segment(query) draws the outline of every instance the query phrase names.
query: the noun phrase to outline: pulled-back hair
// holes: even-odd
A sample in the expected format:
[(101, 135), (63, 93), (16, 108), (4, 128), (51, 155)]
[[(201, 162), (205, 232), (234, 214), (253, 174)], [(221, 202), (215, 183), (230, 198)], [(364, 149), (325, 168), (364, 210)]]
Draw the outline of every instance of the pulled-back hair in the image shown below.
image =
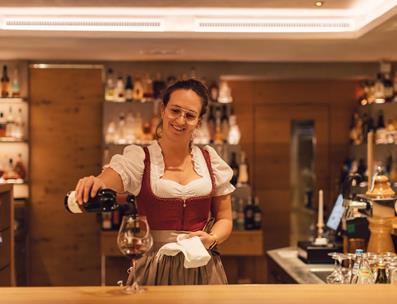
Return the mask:
[[(165, 109), (169, 101), (172, 93), (178, 90), (191, 90), (195, 92), (199, 96), (201, 101), (201, 105), (200, 118), (206, 113), (209, 100), (209, 96), (208, 89), (201, 81), (194, 79), (184, 80), (178, 81), (166, 88), (162, 96), (162, 103)], [(160, 120), (160, 122), (156, 129), (155, 138), (158, 139), (162, 136), (160, 134), (162, 127), (163, 120)]]

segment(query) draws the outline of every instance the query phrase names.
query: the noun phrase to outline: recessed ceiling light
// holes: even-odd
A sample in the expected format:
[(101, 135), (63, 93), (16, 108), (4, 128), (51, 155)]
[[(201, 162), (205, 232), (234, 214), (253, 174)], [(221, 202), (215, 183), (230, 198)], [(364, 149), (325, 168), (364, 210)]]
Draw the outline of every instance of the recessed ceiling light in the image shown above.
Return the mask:
[(317, 7), (322, 7), (324, 5), (324, 1), (317, 1), (313, 4)]

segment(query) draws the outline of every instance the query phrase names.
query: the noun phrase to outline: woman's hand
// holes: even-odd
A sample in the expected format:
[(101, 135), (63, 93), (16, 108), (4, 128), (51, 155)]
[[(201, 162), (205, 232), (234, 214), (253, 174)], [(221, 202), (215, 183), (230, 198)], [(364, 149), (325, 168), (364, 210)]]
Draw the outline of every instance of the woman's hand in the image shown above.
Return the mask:
[(187, 237), (190, 238), (194, 236), (199, 236), (205, 248), (208, 249), (216, 240), (215, 236), (209, 234), (205, 232), (200, 230), (201, 231), (191, 232), (189, 233)]
[(99, 178), (94, 176), (90, 176), (88, 177), (84, 177), (79, 180), (77, 184), (75, 189), (76, 193), (76, 199), (77, 201), (80, 205), (88, 201), (89, 197), (94, 197), (98, 191), (99, 190), (106, 187), (105, 186), (104, 182)]

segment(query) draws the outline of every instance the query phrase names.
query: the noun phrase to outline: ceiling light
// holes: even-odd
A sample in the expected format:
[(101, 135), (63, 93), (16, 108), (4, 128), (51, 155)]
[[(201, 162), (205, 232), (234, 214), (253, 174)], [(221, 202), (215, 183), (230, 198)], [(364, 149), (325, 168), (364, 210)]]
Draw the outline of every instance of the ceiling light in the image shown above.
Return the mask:
[(317, 1), (313, 4), (317, 7), (322, 7), (324, 5), (324, 1)]

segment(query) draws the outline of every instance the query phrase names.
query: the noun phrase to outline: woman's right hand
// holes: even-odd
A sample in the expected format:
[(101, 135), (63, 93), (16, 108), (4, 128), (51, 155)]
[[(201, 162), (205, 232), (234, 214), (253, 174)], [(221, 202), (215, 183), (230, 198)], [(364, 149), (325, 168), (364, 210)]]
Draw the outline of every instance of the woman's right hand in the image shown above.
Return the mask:
[(75, 188), (76, 194), (76, 199), (77, 201), (80, 205), (88, 201), (89, 197), (94, 197), (98, 191), (99, 190), (106, 187), (103, 181), (99, 178), (91, 175), (91, 176), (81, 178), (78, 182)]

